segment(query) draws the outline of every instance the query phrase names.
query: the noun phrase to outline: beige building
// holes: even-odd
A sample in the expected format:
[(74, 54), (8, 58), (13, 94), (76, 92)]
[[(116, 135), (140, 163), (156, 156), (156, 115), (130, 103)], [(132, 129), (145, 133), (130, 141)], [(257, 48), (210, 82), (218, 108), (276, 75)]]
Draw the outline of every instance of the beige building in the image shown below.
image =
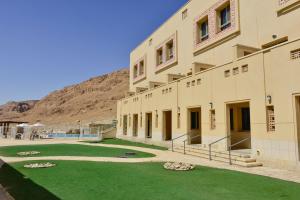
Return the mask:
[(300, 34), (300, 0), (190, 0), (176, 13), (135, 49), (130, 54), (130, 92), (128, 96), (118, 102), (118, 127), (117, 136), (125, 138), (149, 142), (170, 144), (172, 139), (178, 148), (185, 141), (189, 148), (197, 147), (208, 152), (209, 145), (213, 149), (225, 151), (231, 149), (233, 153), (249, 153), (252, 157), (264, 163), (300, 168)]

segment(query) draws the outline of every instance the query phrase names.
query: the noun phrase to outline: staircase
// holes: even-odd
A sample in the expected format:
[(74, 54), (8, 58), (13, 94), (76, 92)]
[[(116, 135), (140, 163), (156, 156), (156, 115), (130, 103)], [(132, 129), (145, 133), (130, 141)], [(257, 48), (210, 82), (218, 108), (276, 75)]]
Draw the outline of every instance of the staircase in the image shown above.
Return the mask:
[(211, 151), (211, 155), (210, 157), (209, 149), (201, 146), (202, 145), (186, 145), (184, 148), (184, 145), (174, 145), (174, 147), (173, 148), (175, 152), (183, 153), (187, 155), (190, 155), (210, 160), (226, 163), (231, 163), (231, 164), (240, 166), (245, 167), (255, 167), (262, 166), (263, 164), (259, 162), (257, 162), (255, 158), (252, 158), (250, 153), (249, 152), (237, 151), (221, 151), (213, 149)]

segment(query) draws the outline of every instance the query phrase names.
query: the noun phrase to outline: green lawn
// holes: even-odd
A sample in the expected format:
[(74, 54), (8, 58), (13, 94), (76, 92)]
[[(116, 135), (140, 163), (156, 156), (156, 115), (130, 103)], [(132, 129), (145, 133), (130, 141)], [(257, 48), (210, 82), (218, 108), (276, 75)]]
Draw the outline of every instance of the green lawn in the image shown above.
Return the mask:
[(168, 148), (154, 145), (147, 144), (136, 142), (129, 141), (120, 139), (110, 138), (109, 139), (105, 139), (102, 141), (81, 141), (84, 142), (89, 143), (93, 143), (110, 144), (121, 145), (132, 146), (148, 148), (156, 149), (161, 150), (168, 150)]
[(15, 163), (10, 166), (5, 164), (0, 170), (0, 183), (7, 188), (9, 193), (17, 200), (40, 199), (45, 199), (50, 200), (54, 199), (77, 200), (101, 199), (108, 200), (279, 200), (283, 199), (288, 200), (298, 200), (300, 196), (300, 184), (293, 183), (265, 177), (246, 174), (238, 172), (202, 167), (197, 167), (194, 171), (188, 172), (178, 172), (168, 171), (163, 168), (161, 163), (145, 163), (139, 164), (90, 162), (72, 161), (49, 161), (56, 163), (57, 167), (46, 169), (27, 169), (23, 168), (24, 163)]
[(100, 157), (117, 157), (124, 156), (126, 152), (135, 152), (137, 155), (129, 156), (134, 158), (149, 157), (153, 157), (154, 155), (148, 153), (137, 151), (127, 149), (117, 148), (113, 148), (96, 146), (92, 146), (76, 144), (51, 144), (49, 145), (40, 145), (20, 146), (0, 147), (0, 155), (10, 157), (21, 157), (17, 155), (18, 152), (31, 151), (38, 151), (41, 153), (34, 156), (36, 157), (43, 156), (77, 156)]

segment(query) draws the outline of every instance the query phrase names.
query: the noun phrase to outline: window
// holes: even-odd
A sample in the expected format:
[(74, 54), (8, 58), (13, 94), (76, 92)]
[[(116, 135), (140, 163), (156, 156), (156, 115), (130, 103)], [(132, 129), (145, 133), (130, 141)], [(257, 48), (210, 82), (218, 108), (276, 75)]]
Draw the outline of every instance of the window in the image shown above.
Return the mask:
[(300, 49), (296, 49), (298, 50), (291, 51), (291, 58), (292, 60), (297, 59), (299, 59), (300, 57)]
[(213, 130), (216, 128), (216, 121), (215, 110), (210, 110), (210, 129)]
[(248, 65), (243, 65), (242, 67), (242, 71), (243, 73), (248, 72)]
[(191, 112), (191, 130), (194, 130), (199, 129), (199, 112)]
[(140, 127), (142, 127), (142, 114), (141, 112), (140, 119)]
[(197, 79), (197, 85), (200, 85), (201, 83), (201, 79)]
[(144, 61), (141, 61), (139, 67), (139, 75), (143, 75), (144, 73)]
[(134, 81), (133, 84), (137, 84), (136, 83), (144, 78), (146, 78), (146, 54), (145, 56), (141, 58), (137, 61), (136, 60), (136, 64), (135, 62), (132, 69), (131, 67), (132, 70), (133, 76)]
[(134, 68), (133, 72), (134, 78), (136, 78), (138, 74), (138, 65), (135, 65)]
[(187, 82), (186, 84), (186, 88), (187, 86), (189, 89), (190, 85), (190, 82)]
[(268, 132), (272, 132), (275, 131), (275, 119), (274, 110), (274, 106), (267, 106), (266, 110), (267, 112), (267, 130)]
[(186, 8), (182, 13), (182, 20), (186, 19), (188, 15), (188, 10)]
[(226, 70), (225, 72), (224, 70), (224, 75), (225, 77), (229, 77), (230, 75), (230, 70)]
[(158, 128), (158, 114), (156, 114), (155, 117), (155, 128)]
[(209, 37), (209, 32), (208, 23), (208, 19), (207, 19), (201, 23), (200, 26), (200, 41), (204, 41), (208, 39)]
[(156, 67), (155, 71), (157, 72), (160, 72), (173, 65), (177, 64), (177, 54), (176, 50), (177, 36), (177, 30), (175, 33), (165, 40), (160, 44), (158, 46), (155, 50), (155, 59), (157, 69)]
[(233, 75), (235, 75), (239, 74), (239, 68), (237, 67), (235, 68), (233, 68)]
[(208, 20), (208, 16), (207, 16), (203, 18), (197, 22), (197, 42), (199, 43), (204, 41), (208, 39), (209, 37), (209, 29)]
[(161, 65), (163, 62), (163, 49), (161, 48), (157, 50), (157, 66)]
[(192, 86), (195, 86), (195, 80), (192, 81)]
[(230, 27), (231, 25), (231, 17), (230, 4), (229, 2), (224, 6), (226, 7), (222, 7), (219, 11), (218, 13), (219, 21), (219, 31), (222, 31)]
[(172, 39), (171, 41), (170, 41), (166, 44), (167, 50), (167, 60), (170, 60), (174, 58), (174, 44)]

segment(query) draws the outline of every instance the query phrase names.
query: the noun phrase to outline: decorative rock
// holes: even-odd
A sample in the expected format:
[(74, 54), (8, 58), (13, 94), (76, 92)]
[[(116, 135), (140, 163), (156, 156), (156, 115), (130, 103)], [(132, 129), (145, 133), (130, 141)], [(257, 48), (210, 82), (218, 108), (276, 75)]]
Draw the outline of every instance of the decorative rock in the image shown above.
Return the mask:
[(187, 171), (192, 170), (196, 167), (194, 165), (186, 163), (178, 162), (168, 162), (164, 164), (164, 168), (168, 170), (179, 171)]
[(21, 152), (17, 153), (17, 155), (22, 156), (28, 156), (40, 154), (40, 152), (36, 151), (29, 151), (27, 152)]
[(49, 162), (45, 163), (33, 163), (25, 165), (23, 166), (26, 168), (36, 169), (37, 168), (48, 168), (56, 166), (57, 165)]

